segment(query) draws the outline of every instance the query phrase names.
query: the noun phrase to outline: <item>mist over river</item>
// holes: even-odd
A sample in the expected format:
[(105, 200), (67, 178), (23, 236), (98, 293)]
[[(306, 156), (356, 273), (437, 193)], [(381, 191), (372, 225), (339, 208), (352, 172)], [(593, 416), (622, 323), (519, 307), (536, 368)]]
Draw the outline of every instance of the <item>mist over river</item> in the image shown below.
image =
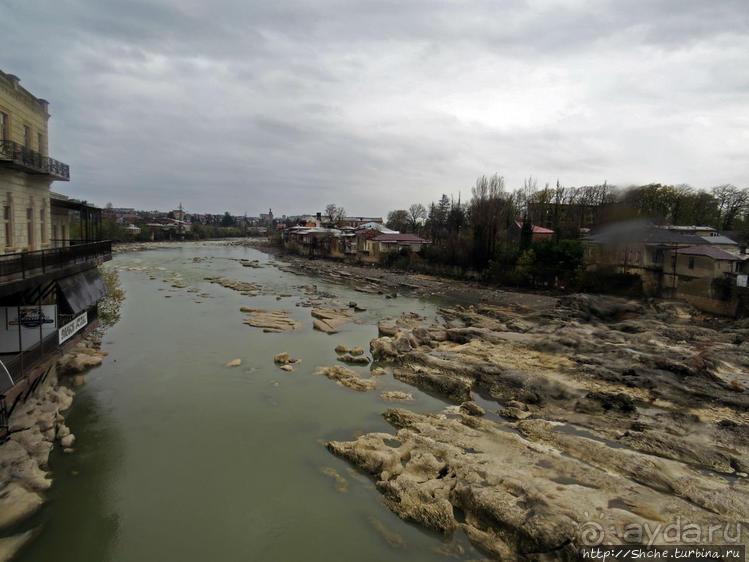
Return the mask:
[[(378, 561), (394, 558), (417, 561), (434, 560), (445, 539), (399, 519), (384, 506), (371, 478), (325, 450), (324, 442), (334, 439), (351, 439), (364, 432), (393, 430), (380, 416), (390, 406), (379, 393), (394, 389), (414, 394), (407, 407), (416, 412), (440, 412), (446, 403), (386, 375), (377, 378), (376, 392), (354, 392), (314, 372), (317, 366), (337, 365), (336, 345), (368, 347), (380, 319), (410, 311), (433, 319), (437, 303), (405, 297), (391, 299), (279, 270), (268, 255), (247, 247), (208, 243), (188, 243), (117, 255), (107, 267), (117, 268), (125, 294), (120, 321), (104, 334), (102, 349), (109, 353), (102, 366), (87, 373), (87, 384), (78, 390), (66, 422), (77, 437), (75, 454), (66, 455), (55, 449), (49, 463), (55, 480), (46, 505), (35, 518), (42, 530), (18, 558), (24, 562), (143, 561), (340, 560)], [(299, 286), (314, 285), (345, 303), (355, 301), (367, 309), (333, 336), (314, 330), (309, 307), (295, 306), (308, 297)], [(240, 307), (287, 311), (302, 326), (293, 332), (271, 333), (246, 325)], [(211, 276), (260, 284), (263, 293), (253, 298), (204, 279)], [(293, 372), (284, 372), (272, 360), (280, 351), (302, 360)], [(320, 469), (330, 466), (348, 482), (346, 492), (337, 491), (336, 481)], [(457, 536), (469, 558), (478, 556), (464, 538)], [(243, 267), (240, 259), (257, 260), (260, 267)], [(240, 367), (226, 367), (227, 361), (242, 359)], [(369, 367), (351, 367), (367, 377)]]

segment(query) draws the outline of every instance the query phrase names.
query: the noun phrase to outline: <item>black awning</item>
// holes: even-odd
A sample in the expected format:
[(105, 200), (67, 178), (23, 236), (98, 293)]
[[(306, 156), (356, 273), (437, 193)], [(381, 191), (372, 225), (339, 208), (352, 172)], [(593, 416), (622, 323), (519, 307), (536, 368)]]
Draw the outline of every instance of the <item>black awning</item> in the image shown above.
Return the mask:
[(63, 297), (74, 314), (87, 309), (93, 305), (101, 298), (107, 294), (107, 290), (97, 268), (93, 268), (83, 272), (67, 277), (58, 280), (57, 282)]

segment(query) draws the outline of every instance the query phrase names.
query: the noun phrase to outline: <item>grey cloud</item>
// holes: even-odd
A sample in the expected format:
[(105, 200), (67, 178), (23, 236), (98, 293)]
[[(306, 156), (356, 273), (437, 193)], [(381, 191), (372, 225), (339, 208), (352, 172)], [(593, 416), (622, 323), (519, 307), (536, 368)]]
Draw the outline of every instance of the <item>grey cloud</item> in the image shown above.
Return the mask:
[(73, 182), (55, 189), (102, 204), (169, 208), (181, 201), (190, 210), (247, 212), (253, 215), (267, 208), (289, 213), (314, 211), (333, 201), (358, 214), (384, 214), (390, 209), (460, 191), (465, 194), (477, 175), (501, 171), (511, 189), (532, 173), (542, 184), (560, 179), (564, 184), (627, 181), (682, 181), (704, 186), (723, 181), (745, 184), (749, 163), (737, 157), (748, 126), (735, 118), (747, 110), (749, 73), (742, 59), (749, 46), (749, 6), (744, 0), (524, 1), (347, 1), (341, 0), (257, 2), (222, 0), (101, 1), (87, 0), (7, 0), (0, 5), (0, 27), (5, 37), (0, 68), (20, 76), (25, 87), (50, 101), (52, 155), (72, 164)]

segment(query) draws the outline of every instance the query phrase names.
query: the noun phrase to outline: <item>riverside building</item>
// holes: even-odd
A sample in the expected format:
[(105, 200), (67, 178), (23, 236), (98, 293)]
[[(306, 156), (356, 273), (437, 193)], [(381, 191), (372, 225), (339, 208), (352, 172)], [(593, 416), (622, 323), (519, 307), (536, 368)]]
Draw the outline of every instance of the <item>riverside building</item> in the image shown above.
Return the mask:
[(56, 360), (65, 345), (73, 341), (74, 337), (96, 321), (96, 304), (106, 291), (96, 266), (111, 258), (111, 242), (100, 240), (100, 209), (51, 192), (53, 182), (70, 181), (70, 166), (50, 157), (48, 131), (49, 103), (24, 89), (16, 76), (0, 71), (0, 206), (2, 210), (2, 225), (0, 229), (0, 441), (7, 432), (7, 420), (15, 405), (29, 397), (54, 372)]

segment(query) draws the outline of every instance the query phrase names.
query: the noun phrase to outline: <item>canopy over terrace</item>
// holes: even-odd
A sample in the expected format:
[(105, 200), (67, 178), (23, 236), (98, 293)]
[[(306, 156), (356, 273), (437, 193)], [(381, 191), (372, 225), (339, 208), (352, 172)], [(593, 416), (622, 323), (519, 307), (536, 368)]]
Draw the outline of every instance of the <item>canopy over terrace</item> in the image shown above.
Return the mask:
[(101, 209), (85, 202), (52, 196), (50, 202), (52, 209), (67, 210), (71, 217), (71, 227), (77, 226), (78, 230), (77, 237), (70, 240), (70, 245), (82, 243), (87, 243), (101, 240)]

